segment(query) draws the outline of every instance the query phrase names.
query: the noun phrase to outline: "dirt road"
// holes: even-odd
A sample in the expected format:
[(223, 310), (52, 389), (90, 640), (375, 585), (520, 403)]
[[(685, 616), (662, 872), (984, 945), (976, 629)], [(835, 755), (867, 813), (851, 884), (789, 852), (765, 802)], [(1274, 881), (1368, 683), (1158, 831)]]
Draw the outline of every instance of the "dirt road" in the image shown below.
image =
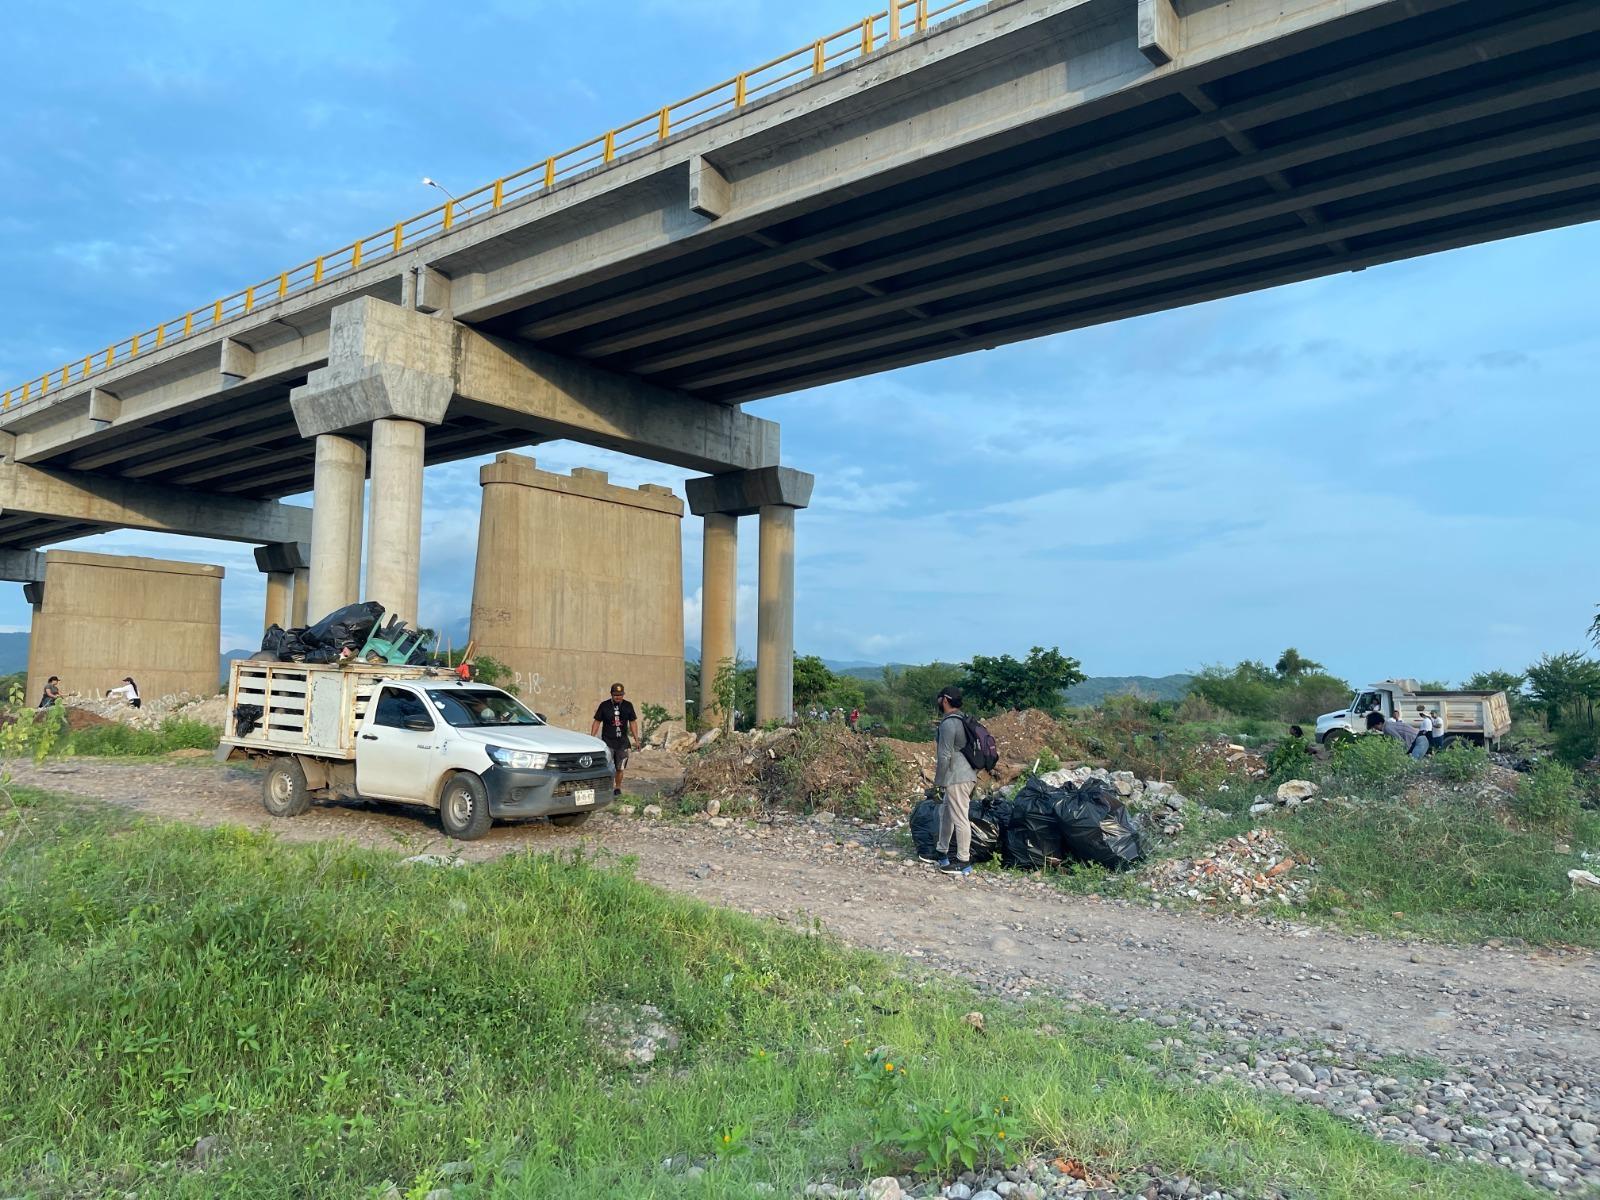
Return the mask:
[(718, 830), (707, 823), (599, 815), (580, 834), (539, 823), (498, 826), (481, 842), (464, 844), (445, 840), (430, 814), (365, 806), (318, 807), (293, 821), (276, 821), (261, 811), (257, 775), (200, 761), (149, 765), (83, 761), (18, 769), (18, 782), (97, 799), (164, 819), (272, 828), (291, 841), (342, 839), (408, 853), (441, 852), (476, 861), (518, 851), (550, 851), (579, 844), (637, 858), (639, 877), (663, 887), (760, 915), (808, 925), (814, 920), (854, 944), (907, 955), (1012, 994), (1049, 991), (1142, 1013), (1192, 1013), (1239, 1028), (1364, 1049), (1420, 1054), (1464, 1064), (1515, 1063), (1523, 1073), (1552, 1069), (1579, 1085), (1600, 1083), (1600, 960), (1585, 952), (1444, 946), (1357, 937), (1261, 919), (1227, 919), (1068, 896), (1027, 876), (983, 874), (952, 881), (907, 858), (899, 838), (885, 830), (792, 820), (771, 825), (740, 821)]

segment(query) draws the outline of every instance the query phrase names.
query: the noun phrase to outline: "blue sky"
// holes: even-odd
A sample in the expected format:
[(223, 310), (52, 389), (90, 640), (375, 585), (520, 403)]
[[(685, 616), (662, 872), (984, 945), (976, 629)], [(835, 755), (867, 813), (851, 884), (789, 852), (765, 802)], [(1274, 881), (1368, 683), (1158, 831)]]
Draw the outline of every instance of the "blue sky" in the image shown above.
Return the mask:
[[(1096, 674), (1161, 673), (1297, 647), (1349, 678), (1397, 674), (1451, 678), (1579, 646), (1600, 591), (1594, 550), (1597, 332), (1591, 264), (1600, 260), (1600, 228), (1591, 224), (1072, 333), (755, 404), (752, 411), (783, 423), (786, 460), (818, 475), (815, 504), (798, 519), (798, 648), (836, 659), (918, 661), (1059, 645)], [(0, 379), (12, 383), (432, 205), (423, 173), (464, 191), (860, 18), (860, 4), (818, 0), (802, 7), (751, 0), (439, 4), (281, 1), (267, 20), (244, 9), (169, 0), (119, 3), (26, 0), (8, 7), (7, 104), (0, 111), (0, 257), (8, 273), (0, 307)], [(477, 463), (430, 468), (426, 491), (423, 620), (461, 620), (470, 604)], [(122, 532), (73, 545), (223, 563), (225, 646), (245, 645), (258, 631), (263, 587), (246, 547)], [(541, 466), (608, 468), (618, 482), (680, 484), (683, 472), (565, 443), (538, 449)], [(754, 644), (755, 525), (742, 529), (741, 645)], [(689, 641), (698, 641), (699, 528), (684, 525)], [(27, 628), (20, 585), (0, 585), (0, 627)]]

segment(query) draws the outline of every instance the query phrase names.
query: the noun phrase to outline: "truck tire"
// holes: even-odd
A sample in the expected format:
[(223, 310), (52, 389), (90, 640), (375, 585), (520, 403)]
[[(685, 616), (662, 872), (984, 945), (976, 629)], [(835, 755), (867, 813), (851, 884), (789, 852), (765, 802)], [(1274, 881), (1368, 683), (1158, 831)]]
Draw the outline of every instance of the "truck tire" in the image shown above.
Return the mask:
[(1332, 728), (1323, 736), (1323, 745), (1331, 750), (1341, 743), (1349, 740), (1354, 736), (1349, 730), (1342, 728)]
[(299, 761), (292, 757), (277, 757), (269, 768), (263, 783), (263, 808), (274, 817), (290, 818), (303, 814), (310, 806), (311, 798), (304, 771)]
[(584, 825), (592, 814), (587, 811), (563, 814), (553, 815), (549, 819), (552, 826), (560, 828), (575, 828)]
[(487, 833), (492, 824), (487, 791), (478, 776), (468, 771), (461, 771), (447, 779), (440, 796), (440, 820), (445, 833), (454, 839), (466, 841), (480, 839)]

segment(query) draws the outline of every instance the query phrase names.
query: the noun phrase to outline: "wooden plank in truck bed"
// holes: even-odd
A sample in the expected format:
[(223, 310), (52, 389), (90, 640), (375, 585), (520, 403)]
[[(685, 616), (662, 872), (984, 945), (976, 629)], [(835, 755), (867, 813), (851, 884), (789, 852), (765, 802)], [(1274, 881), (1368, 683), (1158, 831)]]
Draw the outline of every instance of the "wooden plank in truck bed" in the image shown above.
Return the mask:
[(441, 676), (445, 673), (424, 667), (373, 666), (348, 666), (240, 660), (232, 664), (226, 730), (234, 729), (233, 709), (240, 704), (260, 706), (264, 714), (254, 729), (242, 736), (230, 733), (222, 739), (223, 744), (253, 751), (310, 755), (322, 758), (352, 759), (355, 755), (355, 732), (365, 718), (367, 707), (380, 681), (387, 679), (411, 679)]

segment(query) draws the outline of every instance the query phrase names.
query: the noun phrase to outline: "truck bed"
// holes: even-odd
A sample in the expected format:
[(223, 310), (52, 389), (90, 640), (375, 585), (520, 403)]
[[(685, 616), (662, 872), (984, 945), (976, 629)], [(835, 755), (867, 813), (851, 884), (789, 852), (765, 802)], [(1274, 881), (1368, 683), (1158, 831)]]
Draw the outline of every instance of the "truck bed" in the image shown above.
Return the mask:
[[(378, 683), (384, 679), (450, 678), (453, 673), (443, 668), (372, 665), (311, 664), (239, 660), (231, 665), (227, 715), (221, 744), (247, 751), (300, 754), (333, 759), (354, 759), (354, 738)], [(263, 717), (249, 733), (238, 736), (235, 710), (240, 704), (261, 707)]]

